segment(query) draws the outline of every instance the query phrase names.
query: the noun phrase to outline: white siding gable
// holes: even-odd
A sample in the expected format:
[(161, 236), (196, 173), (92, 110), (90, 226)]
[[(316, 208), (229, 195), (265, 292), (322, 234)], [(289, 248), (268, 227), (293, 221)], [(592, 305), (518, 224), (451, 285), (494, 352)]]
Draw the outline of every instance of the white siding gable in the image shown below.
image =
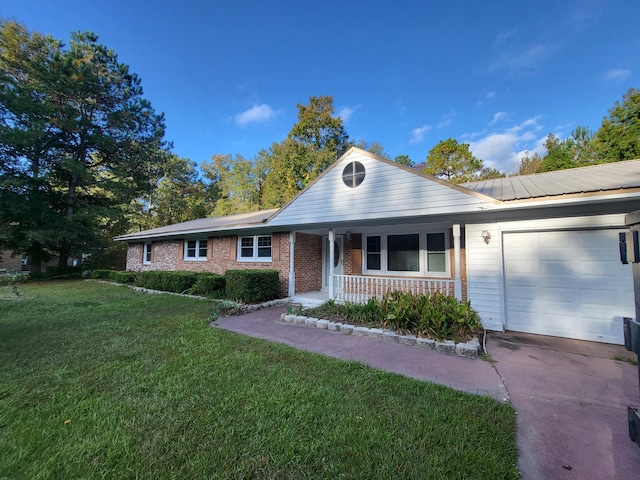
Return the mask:
[[(358, 149), (351, 149), (348, 153), (269, 221), (269, 225), (302, 225), (368, 219), (381, 219), (410, 217), (474, 211), (493, 205), (491, 201), (473, 193), (468, 193), (397, 166), (380, 160), (368, 153)], [(342, 179), (343, 168), (352, 161), (360, 161), (364, 166), (366, 171), (364, 181), (354, 189), (345, 185)]]

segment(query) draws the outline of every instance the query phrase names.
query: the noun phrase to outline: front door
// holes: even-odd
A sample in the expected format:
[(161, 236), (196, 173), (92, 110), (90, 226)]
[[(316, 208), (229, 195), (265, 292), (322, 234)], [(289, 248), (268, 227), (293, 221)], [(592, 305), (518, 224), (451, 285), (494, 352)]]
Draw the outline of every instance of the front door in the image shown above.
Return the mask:
[[(336, 236), (334, 246), (334, 275), (343, 275), (344, 270), (343, 265), (344, 252), (343, 251), (343, 236)], [(323, 241), (323, 289), (328, 289), (329, 285), (330, 259), (330, 245), (328, 236), (324, 236)]]

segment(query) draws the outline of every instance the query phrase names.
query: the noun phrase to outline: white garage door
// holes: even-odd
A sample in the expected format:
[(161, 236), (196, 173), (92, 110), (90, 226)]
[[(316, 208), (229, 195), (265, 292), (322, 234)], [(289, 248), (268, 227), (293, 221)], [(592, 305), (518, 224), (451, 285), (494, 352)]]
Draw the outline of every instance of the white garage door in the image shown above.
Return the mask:
[(562, 231), (505, 233), (503, 247), (505, 278), (506, 326), (508, 330), (620, 344), (624, 344), (622, 316), (635, 317), (631, 266), (620, 264), (618, 249), (618, 230), (595, 230), (591, 231)]

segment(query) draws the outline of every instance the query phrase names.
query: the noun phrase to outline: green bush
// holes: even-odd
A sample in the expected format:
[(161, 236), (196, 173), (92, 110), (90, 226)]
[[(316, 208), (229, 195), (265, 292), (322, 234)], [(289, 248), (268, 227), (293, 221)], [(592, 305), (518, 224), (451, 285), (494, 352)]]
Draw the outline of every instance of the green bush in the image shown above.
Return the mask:
[(202, 273), (197, 275), (196, 281), (188, 293), (195, 295), (200, 295), (211, 296), (216, 298), (220, 298), (224, 297), (225, 291), (225, 277), (221, 275), (210, 273)]
[(467, 336), (482, 328), (479, 317), (468, 301), (464, 303), (453, 297), (445, 295), (439, 292), (415, 296), (409, 293), (395, 291), (385, 294), (380, 304), (385, 325), (389, 325), (398, 330), (409, 332), (417, 335), (438, 338), (454, 338)]
[(96, 269), (91, 271), (91, 278), (94, 279), (110, 279), (112, 274), (113, 270), (103, 269)]
[(109, 271), (109, 275), (108, 278), (116, 283), (129, 284), (133, 283), (136, 273), (129, 271), (117, 271), (111, 270), (113, 271)]
[(275, 270), (229, 270), (225, 272), (226, 287), (225, 285), (225, 297), (229, 299), (244, 303), (257, 303), (274, 299), (280, 297), (279, 273)]
[(179, 293), (185, 293), (189, 291), (196, 282), (198, 275), (199, 274), (195, 272), (177, 271), (148, 271), (144, 272), (136, 272), (134, 283), (137, 286), (149, 289)]
[(352, 303), (338, 304), (331, 300), (318, 307), (311, 309), (304, 310), (304, 314), (312, 316), (346, 322), (353, 324), (375, 324), (391, 328), (400, 332), (440, 339), (446, 338), (453, 339), (465, 339), (482, 328), (478, 314), (471, 307), (469, 302), (462, 302), (455, 298), (436, 292), (432, 294), (418, 295), (396, 291), (389, 292), (379, 301), (372, 299), (363, 304)]

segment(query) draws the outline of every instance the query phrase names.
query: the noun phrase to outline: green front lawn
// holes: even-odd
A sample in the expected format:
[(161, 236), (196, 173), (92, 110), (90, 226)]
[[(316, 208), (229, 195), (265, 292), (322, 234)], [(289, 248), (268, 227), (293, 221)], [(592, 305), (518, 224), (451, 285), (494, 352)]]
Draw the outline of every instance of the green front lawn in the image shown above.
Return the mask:
[(258, 479), (347, 478), (493, 479), (517, 478), (514, 412), (510, 405), (372, 369), (356, 362), (344, 362), (209, 327), (209, 302), (167, 295), (148, 295), (92, 281), (19, 285), (19, 298), (7, 286), (0, 289), (0, 479), (80, 478), (199, 479), (254, 478)]

